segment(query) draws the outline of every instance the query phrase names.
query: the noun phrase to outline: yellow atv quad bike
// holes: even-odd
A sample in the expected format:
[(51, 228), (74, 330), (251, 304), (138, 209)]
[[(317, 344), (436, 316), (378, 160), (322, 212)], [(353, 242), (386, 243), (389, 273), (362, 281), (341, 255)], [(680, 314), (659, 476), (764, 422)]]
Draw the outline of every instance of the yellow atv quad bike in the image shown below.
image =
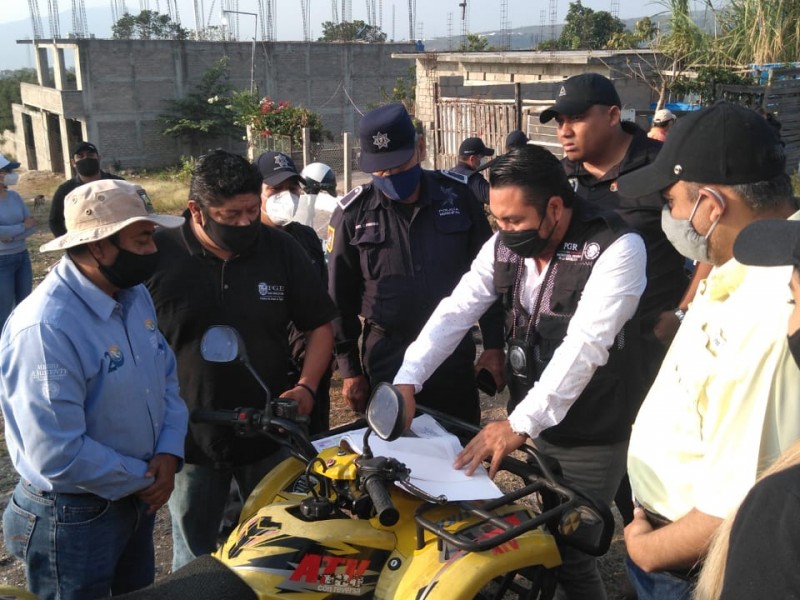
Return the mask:
[[(390, 456), (373, 456), (369, 446), (370, 434), (391, 442), (403, 433), (405, 418), (401, 394), (390, 384), (378, 384), (369, 401), (362, 455), (336, 445), (318, 452), (291, 413), (293, 403), (276, 405), (268, 398), (267, 410), (194, 411), (193, 420), (231, 424), (240, 435), (263, 435), (283, 443), (293, 455), (267, 474), (244, 504), (237, 526), (213, 556), (201, 557), (149, 588), (119, 597), (128, 600), (186, 599), (191, 600), (296, 600), (362, 598), (387, 600), (548, 599), (554, 596), (556, 571), (561, 563), (560, 544), (570, 544), (595, 556), (607, 552), (613, 531), (613, 519), (608, 508), (574, 490), (555, 473), (558, 465), (532, 448), (524, 446), (525, 461), (508, 457), (501, 463), (511, 490), (493, 500), (449, 502), (444, 496), (432, 496), (411, 483), (407, 466)], [(255, 375), (235, 330), (219, 327), (208, 330), (202, 344), (203, 357), (214, 362), (240, 361)], [(425, 410), (465, 444), (479, 429), (434, 411)], [(365, 424), (359, 421), (337, 431), (353, 430)]]

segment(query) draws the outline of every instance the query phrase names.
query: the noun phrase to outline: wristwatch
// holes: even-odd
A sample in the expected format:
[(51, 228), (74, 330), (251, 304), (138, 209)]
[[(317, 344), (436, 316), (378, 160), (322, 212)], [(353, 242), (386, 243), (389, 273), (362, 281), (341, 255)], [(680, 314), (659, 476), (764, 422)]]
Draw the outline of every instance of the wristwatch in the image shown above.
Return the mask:
[(680, 308), (676, 308), (674, 311), (675, 316), (678, 318), (679, 322), (683, 322), (685, 315), (686, 314), (684, 310)]

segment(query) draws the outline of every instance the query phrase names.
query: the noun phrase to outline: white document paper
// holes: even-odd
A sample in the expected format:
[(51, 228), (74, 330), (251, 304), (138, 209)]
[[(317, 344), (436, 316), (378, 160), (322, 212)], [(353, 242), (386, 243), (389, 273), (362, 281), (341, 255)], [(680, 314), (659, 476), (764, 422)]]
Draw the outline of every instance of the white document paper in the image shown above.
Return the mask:
[[(410, 471), (410, 482), (431, 495), (445, 495), (449, 501), (490, 499), (502, 496), (502, 492), (489, 478), (485, 468), (481, 465), (472, 476), (467, 476), (465, 471), (457, 470), (452, 466), (457, 455), (463, 448), (457, 437), (449, 433), (431, 415), (421, 415), (413, 420), (411, 432), (392, 442), (387, 442), (372, 434), (369, 439), (369, 444), (374, 456), (382, 456), (394, 458), (406, 465)], [(312, 443), (318, 451), (328, 447), (341, 445), (343, 440), (354, 452), (362, 453), (363, 438), (366, 428), (362, 428), (338, 435), (318, 440)]]

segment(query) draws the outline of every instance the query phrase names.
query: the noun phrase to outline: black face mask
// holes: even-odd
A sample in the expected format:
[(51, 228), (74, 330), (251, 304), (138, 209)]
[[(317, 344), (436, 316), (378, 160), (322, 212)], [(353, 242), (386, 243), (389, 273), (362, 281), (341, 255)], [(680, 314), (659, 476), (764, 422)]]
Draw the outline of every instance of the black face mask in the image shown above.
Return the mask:
[(532, 258), (541, 255), (546, 248), (559, 222), (556, 222), (547, 238), (542, 238), (539, 233), (539, 228), (519, 231), (500, 231), (499, 236), (500, 242), (516, 254), (524, 258)]
[(120, 289), (126, 289), (144, 282), (154, 273), (158, 262), (158, 252), (142, 255), (131, 252), (121, 248), (115, 243), (111, 241), (114, 246), (118, 248), (118, 254), (114, 262), (107, 267), (98, 262), (99, 270), (112, 285)]
[(255, 219), (250, 225), (244, 226), (233, 226), (220, 223), (211, 218), (207, 213), (204, 213), (204, 222), (203, 229), (210, 238), (222, 248), (231, 252), (236, 255), (242, 254), (254, 246), (258, 239), (262, 225), (260, 219)]
[(97, 175), (100, 171), (99, 159), (95, 158), (85, 158), (75, 162), (75, 167), (79, 175), (86, 177), (91, 177)]
[(787, 337), (788, 343), (788, 348), (799, 368), (800, 366), (800, 329)]

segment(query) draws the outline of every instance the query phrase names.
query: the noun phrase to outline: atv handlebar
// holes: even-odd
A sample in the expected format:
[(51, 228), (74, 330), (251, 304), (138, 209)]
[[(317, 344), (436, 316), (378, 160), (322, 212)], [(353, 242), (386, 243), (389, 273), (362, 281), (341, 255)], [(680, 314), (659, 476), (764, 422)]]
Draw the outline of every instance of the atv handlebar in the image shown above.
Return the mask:
[[(258, 435), (269, 437), (281, 445), (289, 447), (298, 458), (305, 462), (311, 461), (316, 454), (316, 450), (310, 442), (307, 432), (301, 421), (307, 422), (309, 418), (302, 416), (292, 418), (296, 413), (296, 402), (278, 398), (271, 401), (271, 414), (265, 410), (248, 407), (232, 409), (194, 409), (191, 413), (191, 421), (195, 423), (203, 423), (232, 426), (237, 436), (246, 437)], [(287, 417), (287, 411), (291, 413)]]

